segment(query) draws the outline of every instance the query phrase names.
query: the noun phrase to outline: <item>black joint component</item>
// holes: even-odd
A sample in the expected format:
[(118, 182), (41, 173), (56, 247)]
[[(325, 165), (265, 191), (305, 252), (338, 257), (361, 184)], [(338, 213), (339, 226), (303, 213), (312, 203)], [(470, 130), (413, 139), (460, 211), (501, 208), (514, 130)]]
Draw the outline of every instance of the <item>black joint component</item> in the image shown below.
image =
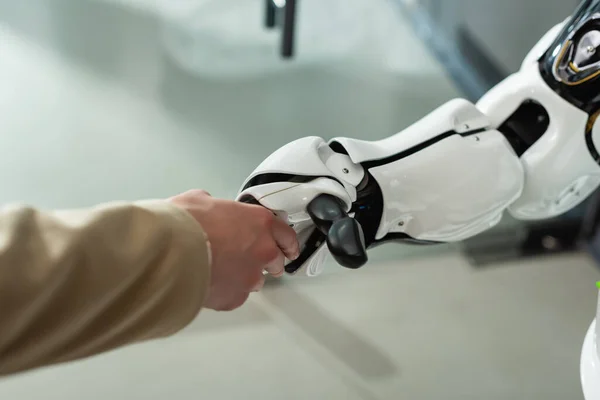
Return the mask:
[(327, 244), (331, 254), (338, 263), (346, 268), (357, 269), (364, 265), (368, 259), (363, 231), (360, 223), (353, 218), (349, 216), (345, 210), (345, 204), (339, 199), (334, 196), (326, 194), (322, 194), (311, 201), (307, 207), (307, 211), (318, 230), (327, 236)]
[(308, 204), (307, 211), (316, 226), (322, 233), (327, 234), (335, 221), (341, 220), (343, 218), (348, 216), (345, 210), (345, 205), (342, 200), (334, 196), (324, 194), (315, 198)]
[(251, 196), (245, 196), (241, 198), (240, 197), (239, 202), (247, 204), (256, 205), (261, 205), (259, 201), (255, 198)]
[(533, 100), (527, 100), (520, 105), (507, 119), (498, 129), (506, 138), (514, 149), (519, 157), (536, 142), (546, 131), (550, 122), (549, 114), (541, 104)]
[(327, 245), (332, 255), (341, 266), (352, 269), (357, 269), (361, 267), (368, 261), (368, 257), (366, 251), (363, 231), (358, 221), (353, 218), (348, 216), (333, 223), (327, 236)]

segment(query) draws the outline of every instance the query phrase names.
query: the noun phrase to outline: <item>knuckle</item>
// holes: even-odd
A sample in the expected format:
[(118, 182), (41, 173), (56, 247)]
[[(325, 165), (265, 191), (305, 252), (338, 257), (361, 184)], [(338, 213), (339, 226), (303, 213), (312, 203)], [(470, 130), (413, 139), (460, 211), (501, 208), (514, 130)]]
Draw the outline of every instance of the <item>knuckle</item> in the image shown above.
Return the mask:
[(196, 189), (195, 195), (198, 197), (211, 197), (211, 194), (207, 191), (203, 189), (198, 189), (197, 191)]
[(273, 243), (268, 244), (270, 245), (264, 246), (258, 251), (257, 257), (260, 262), (264, 263), (268, 263), (272, 261), (278, 257), (279, 255), (280, 249)]
[(187, 190), (186, 195), (192, 198), (201, 198), (206, 197), (211, 195), (205, 190), (203, 189), (192, 189), (188, 191)]
[(257, 216), (261, 224), (265, 227), (270, 227), (273, 221), (274, 216), (272, 212), (266, 208), (265, 208), (261, 206), (257, 206), (257, 211), (256, 209)]
[(294, 247), (298, 245), (298, 238), (295, 231), (291, 228), (290, 227), (291, 230), (282, 231), (282, 233), (280, 236), (280, 240), (285, 246), (289, 248)]

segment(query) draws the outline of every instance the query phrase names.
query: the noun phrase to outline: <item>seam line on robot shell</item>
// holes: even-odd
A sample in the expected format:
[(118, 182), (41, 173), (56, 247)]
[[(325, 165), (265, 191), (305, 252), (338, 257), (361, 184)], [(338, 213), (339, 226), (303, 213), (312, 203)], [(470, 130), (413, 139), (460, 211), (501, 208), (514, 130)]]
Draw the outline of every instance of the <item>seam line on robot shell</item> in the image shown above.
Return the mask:
[(265, 173), (257, 175), (251, 179), (246, 184), (243, 188), (242, 191), (254, 186), (262, 185), (270, 183), (284, 182), (303, 183), (307, 183), (320, 178), (326, 178), (334, 180), (341, 185), (344, 186), (342, 182), (334, 176), (318, 175), (313, 176), (307, 175), (303, 176), (299, 175), (288, 174), (282, 173)]
[(474, 130), (465, 132), (460, 134), (461, 136), (466, 137), (477, 134), (483, 132), (487, 130), (486, 128), (480, 128)]
[(278, 190), (274, 192), (270, 193), (264, 195), (258, 199), (259, 201), (264, 199), (268, 197), (273, 195), (278, 194), (287, 190), (293, 189), (294, 188), (300, 185), (300, 183), (297, 184), (290, 187)]
[(378, 160), (367, 161), (362, 163), (363, 168), (368, 169), (391, 163), (400, 160), (409, 156), (451, 136), (458, 135), (465, 137), (486, 131), (486, 128), (479, 128), (467, 132), (459, 133), (453, 130), (445, 132), (428, 140), (423, 142), (397, 154)]

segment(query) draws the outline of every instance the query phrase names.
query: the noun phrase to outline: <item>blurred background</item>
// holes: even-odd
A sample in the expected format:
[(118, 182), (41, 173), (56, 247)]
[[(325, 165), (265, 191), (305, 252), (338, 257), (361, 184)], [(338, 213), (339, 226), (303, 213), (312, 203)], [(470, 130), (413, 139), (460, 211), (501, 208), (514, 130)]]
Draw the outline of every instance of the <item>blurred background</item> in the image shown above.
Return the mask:
[[(486, 0), (287, 0), (274, 1), (275, 25), (271, 28), (265, 0), (0, 0), (0, 202), (27, 202), (43, 208), (83, 207), (106, 201), (164, 197), (192, 188), (204, 188), (215, 196), (232, 198), (253, 168), (278, 147), (301, 136), (344, 136), (376, 140), (400, 131), (446, 101), (459, 96), (473, 100), (518, 67), (523, 57), (548, 28), (567, 17), (579, 2), (559, 0), (496, 1)], [(135, 346), (87, 360), (0, 380), (0, 400), (199, 399), (503, 399), (580, 399), (579, 358), (582, 341), (595, 312), (599, 272), (596, 254), (596, 195), (588, 203), (556, 220), (530, 226), (507, 219), (490, 233), (458, 245), (430, 248), (391, 245), (372, 250), (370, 265), (358, 271), (348, 271), (330, 262), (321, 278), (288, 277), (270, 284), (239, 310), (225, 314), (207, 312), (174, 338)]]

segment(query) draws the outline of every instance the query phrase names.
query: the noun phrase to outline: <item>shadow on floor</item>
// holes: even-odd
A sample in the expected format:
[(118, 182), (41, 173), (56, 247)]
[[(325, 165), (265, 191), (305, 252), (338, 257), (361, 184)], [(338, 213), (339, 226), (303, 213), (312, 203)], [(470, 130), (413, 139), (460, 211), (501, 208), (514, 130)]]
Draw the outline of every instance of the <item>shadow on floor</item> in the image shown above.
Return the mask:
[(290, 319), (297, 328), (309, 336), (324, 349), (364, 379), (382, 379), (400, 375), (395, 363), (378, 348), (362, 337), (336, 320), (313, 301), (295, 290), (292, 286), (283, 283), (270, 285), (262, 291), (262, 297), (272, 306), (283, 311), (286, 317)]

